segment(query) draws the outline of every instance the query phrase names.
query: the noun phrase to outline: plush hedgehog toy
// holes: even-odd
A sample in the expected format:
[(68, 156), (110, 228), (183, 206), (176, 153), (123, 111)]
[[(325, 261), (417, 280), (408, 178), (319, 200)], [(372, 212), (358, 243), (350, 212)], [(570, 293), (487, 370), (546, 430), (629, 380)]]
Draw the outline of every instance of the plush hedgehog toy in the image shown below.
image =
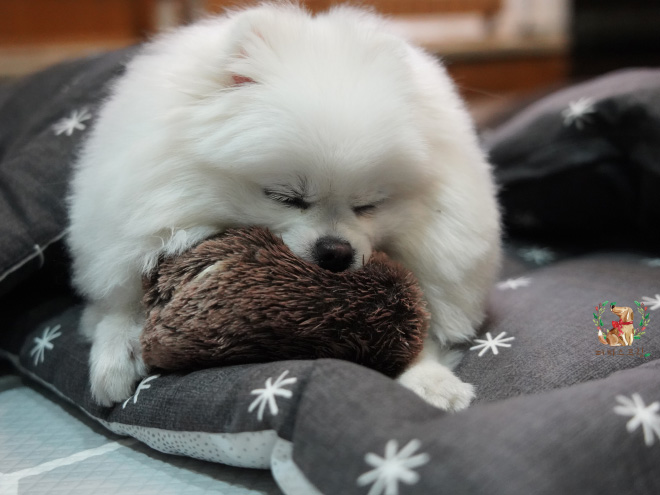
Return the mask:
[(333, 273), (298, 258), (275, 236), (262, 228), (235, 229), (205, 241), (183, 254), (163, 259), (155, 271), (144, 279), (146, 324), (141, 338), (144, 362), (151, 367), (173, 370), (295, 359), (338, 358), (368, 366), (390, 376), (396, 376), (419, 354), (428, 326), (428, 317), (420, 288), (411, 273), (381, 253), (375, 253), (366, 265), (358, 270)]

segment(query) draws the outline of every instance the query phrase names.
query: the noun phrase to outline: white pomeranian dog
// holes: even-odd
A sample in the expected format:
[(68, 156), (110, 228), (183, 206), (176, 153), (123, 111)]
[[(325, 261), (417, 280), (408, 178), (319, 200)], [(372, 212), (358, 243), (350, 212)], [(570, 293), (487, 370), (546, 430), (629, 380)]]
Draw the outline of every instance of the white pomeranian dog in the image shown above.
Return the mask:
[(467, 407), (474, 395), (472, 386), (459, 380), (450, 369), (457, 359), (448, 346), (471, 338), (484, 317), (485, 299), (500, 264), (500, 225), (491, 170), (479, 147), (473, 125), (446, 72), (436, 59), (391, 32), (380, 16), (344, 6), (313, 16), (295, 4), (266, 4), (183, 27), (146, 45), (131, 61), (102, 109), (78, 160), (69, 196), (70, 226), (68, 241), (74, 262), (74, 283), (88, 301), (81, 326), (91, 339), (90, 374), (92, 395), (99, 404), (109, 405), (127, 398), (146, 371), (141, 356), (139, 338), (143, 325), (141, 277), (164, 255), (178, 253), (229, 227), (260, 225), (279, 235), (297, 256), (333, 271), (359, 268), (377, 248), (412, 270), (421, 283), (432, 317), (430, 334), (421, 357), (399, 377), (400, 382), (440, 409), (457, 410)]

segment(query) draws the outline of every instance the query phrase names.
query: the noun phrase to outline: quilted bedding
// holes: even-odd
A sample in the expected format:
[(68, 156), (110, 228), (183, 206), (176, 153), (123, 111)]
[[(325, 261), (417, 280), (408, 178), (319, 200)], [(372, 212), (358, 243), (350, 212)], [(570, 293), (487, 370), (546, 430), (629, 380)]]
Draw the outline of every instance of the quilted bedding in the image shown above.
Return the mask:
[[(237, 471), (211, 463), (268, 470), (284, 494), (397, 494), (660, 493), (660, 339), (656, 315), (660, 305), (660, 263), (657, 234), (649, 219), (658, 214), (659, 170), (657, 128), (660, 103), (660, 70), (620, 73), (558, 93), (534, 105), (490, 133), (485, 142), (496, 165), (509, 233), (506, 264), (489, 300), (489, 317), (476, 340), (463, 346), (465, 357), (455, 372), (476, 387), (478, 399), (468, 410), (452, 415), (433, 408), (395, 382), (371, 370), (337, 360), (292, 361), (209, 369), (188, 373), (154, 374), (142, 380), (131, 399), (108, 409), (92, 403), (87, 383), (88, 344), (77, 333), (81, 305), (66, 283), (67, 261), (61, 245), (67, 172), (76, 148), (91, 125), (107, 86), (133, 52), (128, 50), (67, 64), (15, 84), (0, 94), (0, 209), (0, 355), (41, 392), (67, 410), (82, 410), (81, 423), (107, 441), (79, 442), (72, 428), (70, 448), (59, 457), (77, 463), (75, 453), (99, 448), (98, 457), (122, 451), (128, 465), (139, 461), (146, 445), (158, 451), (208, 461), (188, 466), (172, 455), (154, 457), (178, 469), (164, 475), (199, 488), (199, 481), (184, 473), (214, 473), (216, 484), (206, 484), (208, 490), (229, 493), (221, 476), (233, 477)], [(0, 389), (0, 460), (0, 487), (1, 493), (34, 493), (34, 476), (12, 448), (21, 420), (11, 401), (12, 388)], [(630, 346), (608, 347), (599, 342), (597, 326), (609, 331), (610, 304), (632, 307), (637, 337)], [(262, 473), (246, 469), (243, 488), (250, 493), (276, 493)], [(623, 189), (630, 197), (623, 211), (612, 207), (606, 193)], [(74, 473), (49, 478), (48, 493), (87, 469), (84, 461)], [(624, 221), (634, 235), (615, 235)], [(64, 460), (48, 472), (68, 472)], [(133, 479), (117, 466), (113, 476)]]

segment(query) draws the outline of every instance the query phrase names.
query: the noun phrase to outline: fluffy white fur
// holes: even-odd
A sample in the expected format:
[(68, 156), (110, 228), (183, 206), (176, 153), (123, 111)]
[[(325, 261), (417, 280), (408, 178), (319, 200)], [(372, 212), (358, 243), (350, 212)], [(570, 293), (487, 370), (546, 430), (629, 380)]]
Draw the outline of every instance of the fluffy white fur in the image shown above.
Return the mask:
[[(500, 262), (499, 219), (490, 169), (478, 146), (472, 124), (443, 67), (434, 58), (389, 32), (381, 18), (355, 9), (338, 8), (314, 17), (293, 4), (267, 4), (184, 27), (147, 45), (129, 64), (125, 75), (117, 81), (80, 156), (71, 188), (69, 245), (74, 259), (74, 284), (89, 301), (82, 326), (91, 339), (91, 388), (96, 401), (106, 405), (129, 397), (136, 381), (147, 372), (140, 358), (139, 337), (143, 322), (141, 307), (141, 278), (163, 253), (176, 253), (229, 226), (262, 225), (281, 235), (289, 247), (302, 258), (313, 259), (313, 244), (322, 236), (330, 235), (348, 240), (356, 253), (354, 267), (368, 259), (373, 249), (382, 249), (411, 269), (421, 281), (432, 315), (432, 330), (422, 358), (400, 377), (400, 381), (436, 406), (456, 410), (467, 406), (474, 395), (472, 387), (456, 378), (445, 364), (452, 360), (447, 345), (470, 338), (484, 317), (484, 300)], [(303, 195), (308, 209), (286, 206), (276, 196)], [(374, 204), (366, 213), (354, 208)]]

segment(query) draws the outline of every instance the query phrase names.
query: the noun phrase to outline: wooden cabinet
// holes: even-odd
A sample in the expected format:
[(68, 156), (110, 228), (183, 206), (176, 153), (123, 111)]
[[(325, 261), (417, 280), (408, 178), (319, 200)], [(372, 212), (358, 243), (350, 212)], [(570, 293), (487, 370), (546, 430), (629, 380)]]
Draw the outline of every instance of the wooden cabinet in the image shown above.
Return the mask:
[(133, 42), (152, 32), (154, 27), (152, 17), (155, 0), (1, 0), (0, 5), (0, 45), (22, 45), (44, 43), (81, 42), (97, 42), (107, 40)]

